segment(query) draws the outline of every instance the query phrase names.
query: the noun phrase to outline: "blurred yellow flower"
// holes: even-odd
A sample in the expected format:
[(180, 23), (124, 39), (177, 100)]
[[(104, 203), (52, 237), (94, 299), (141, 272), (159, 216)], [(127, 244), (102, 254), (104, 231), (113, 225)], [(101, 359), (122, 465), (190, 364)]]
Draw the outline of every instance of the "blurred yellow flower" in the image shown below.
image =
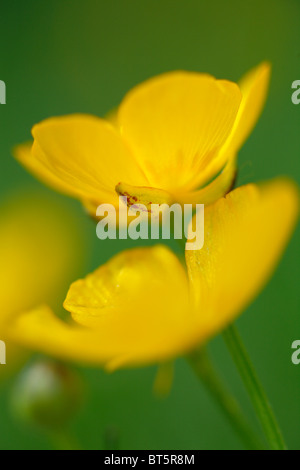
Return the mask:
[(58, 190), (80, 199), (91, 212), (95, 212), (95, 207), (102, 203), (111, 203), (118, 207), (118, 195), (127, 195), (130, 202), (138, 200), (146, 205), (152, 202), (209, 203), (223, 196), (231, 188), (236, 172), (236, 154), (254, 127), (264, 104), (269, 81), (270, 67), (266, 62), (248, 73), (239, 84), (224, 80), (217, 80), (210, 75), (180, 71), (167, 73), (153, 78), (133, 88), (124, 98), (116, 113), (104, 120), (90, 115), (73, 115), (48, 119), (35, 126), (32, 131), (35, 142), (17, 147), (14, 153), (17, 159), (30, 171), (43, 181)]
[(185, 353), (205, 342), (232, 321), (250, 302), (269, 278), (290, 236), (298, 215), (298, 190), (290, 180), (278, 179), (260, 186), (250, 185), (238, 188), (205, 209), (205, 244), (201, 251), (186, 251), (187, 273), (175, 255), (166, 247), (138, 248), (121, 253), (84, 279), (76, 282), (71, 286), (64, 304), (77, 324), (67, 324), (55, 316), (49, 307), (43, 306), (19, 316), (8, 328), (9, 337), (18, 344), (62, 358), (102, 365), (109, 369), (164, 361)]
[[(0, 303), (1, 307), (0, 318), (0, 340), (6, 340), (3, 324), (25, 309), (32, 308), (42, 302), (46, 302), (54, 308), (59, 306), (63, 293), (80, 267), (83, 263), (82, 250), (77, 249), (83, 242), (82, 230), (75, 229), (75, 218), (68, 212), (66, 207), (62, 206), (40, 192), (27, 192), (23, 191), (10, 198), (1, 205), (0, 232), (0, 257), (1, 261), (0, 272)], [(0, 375), (4, 374), (19, 360), (24, 359), (12, 345), (7, 343), (7, 365), (0, 368)]]

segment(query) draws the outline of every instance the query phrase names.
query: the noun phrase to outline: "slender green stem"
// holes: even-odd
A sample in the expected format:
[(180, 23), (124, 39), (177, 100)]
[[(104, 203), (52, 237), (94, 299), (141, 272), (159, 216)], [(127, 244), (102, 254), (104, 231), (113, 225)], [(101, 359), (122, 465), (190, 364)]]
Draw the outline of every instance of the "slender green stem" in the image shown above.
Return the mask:
[(223, 331), (223, 335), (228, 348), (235, 363), (238, 369), (245, 386), (248, 392), (262, 427), (272, 450), (286, 450), (287, 448), (284, 441), (278, 424), (264, 390), (259, 380), (249, 357), (247, 353), (237, 330), (235, 326), (232, 325)]
[(187, 358), (194, 371), (206, 387), (237, 434), (242, 440), (247, 449), (258, 450), (264, 449), (262, 443), (249, 426), (246, 421), (237, 402), (226, 389), (217, 375), (204, 349), (198, 350), (189, 355)]

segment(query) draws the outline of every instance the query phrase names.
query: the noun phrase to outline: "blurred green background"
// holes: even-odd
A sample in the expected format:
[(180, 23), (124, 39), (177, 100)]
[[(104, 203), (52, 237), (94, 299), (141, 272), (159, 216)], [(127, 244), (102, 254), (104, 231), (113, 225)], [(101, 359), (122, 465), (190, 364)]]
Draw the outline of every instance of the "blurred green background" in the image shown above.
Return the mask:
[[(103, 115), (118, 104), (126, 91), (139, 82), (153, 75), (175, 69), (184, 69), (211, 73), (220, 78), (237, 80), (251, 67), (266, 59), (272, 62), (273, 68), (271, 88), (265, 110), (254, 132), (240, 153), (239, 184), (266, 179), (283, 174), (293, 177), (300, 183), (300, 107), (291, 103), (291, 83), (300, 77), (300, 2), (296, 0), (209, 1), (189, 0), (98, 0), (59, 0), (44, 2), (1, 1), (0, 32), (0, 78), (7, 84), (7, 106), (0, 106), (1, 200), (20, 188), (35, 188), (66, 204), (87, 234), (92, 256), (88, 267), (76, 274), (82, 276), (131, 243), (100, 242), (96, 237), (94, 224), (85, 217), (79, 203), (46, 189), (11, 158), (11, 149), (15, 144), (29, 139), (32, 125), (49, 116), (80, 112)], [(79, 369), (87, 383), (86, 403), (72, 425), (72, 432), (86, 449), (102, 449), (105, 429), (115, 425), (121, 433), (121, 449), (240, 449), (241, 444), (183, 360), (178, 360), (173, 388), (168, 399), (157, 399), (151, 392), (156, 371), (155, 367), (119, 372), (109, 375), (97, 370)], [(237, 322), (243, 338), (274, 407), (290, 449), (300, 449), (300, 367), (291, 363), (291, 343), (300, 337), (299, 310), (299, 228), (269, 285)], [(43, 433), (33, 429), (29, 430), (12, 417), (8, 404), (14, 377), (0, 385), (0, 449), (48, 449), (52, 445)], [(222, 375), (244, 407), (251, 421), (256, 425), (251, 407), (221, 338), (215, 338), (210, 345), (211, 352)]]

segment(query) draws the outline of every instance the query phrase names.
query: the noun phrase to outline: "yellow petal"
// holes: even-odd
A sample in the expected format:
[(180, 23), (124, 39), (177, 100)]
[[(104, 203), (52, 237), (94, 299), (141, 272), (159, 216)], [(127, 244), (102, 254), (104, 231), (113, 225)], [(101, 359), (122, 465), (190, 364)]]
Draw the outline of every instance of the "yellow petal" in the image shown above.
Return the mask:
[(85, 326), (97, 328), (101, 337), (101, 347), (111, 352), (114, 366), (124, 363), (136, 363), (148, 361), (160, 361), (172, 356), (183, 348), (191, 340), (187, 332), (191, 330), (192, 314), (189, 318), (189, 300), (187, 278), (184, 270), (176, 256), (168, 248), (161, 246), (150, 248), (139, 248), (124, 252), (116, 256), (112, 260), (84, 279), (76, 282), (71, 286), (64, 305), (66, 309), (70, 311), (74, 320)]
[[(136, 157), (149, 180), (149, 186), (172, 192), (181, 189), (182, 191), (196, 188), (195, 181), (217, 153), (228, 137), (233, 126), (239, 107), (241, 99), (241, 94), (237, 85), (231, 82), (221, 80), (217, 80), (210, 76), (197, 73), (183, 72), (172, 72), (151, 79), (133, 89), (124, 99), (119, 108), (118, 119), (122, 135)], [(119, 179), (130, 184), (127, 179)]]
[[(138, 248), (121, 252), (84, 279), (76, 281), (70, 288), (64, 306), (71, 313), (74, 320), (82, 325), (92, 327), (102, 327), (103, 323), (116, 321), (123, 323), (134, 323), (130, 318), (136, 320), (138, 324), (145, 325), (145, 321), (163, 321), (168, 314), (164, 314), (160, 319), (156, 319), (155, 311), (173, 310), (165, 307), (171, 302), (172, 307), (178, 305), (172, 314), (174, 321), (181, 318), (182, 306), (185, 305), (187, 292), (187, 281), (184, 269), (175, 255), (166, 247), (160, 245), (150, 248)], [(176, 300), (170, 296), (176, 293)]]
[[(37, 351), (56, 358), (92, 365), (102, 366), (111, 371), (121, 367), (136, 366), (154, 362), (163, 362), (181, 353), (187, 349), (193, 335), (192, 328), (188, 333), (186, 325), (183, 330), (176, 330), (176, 338), (172, 337), (174, 328), (171, 322), (168, 328), (163, 328), (164, 320), (160, 326), (157, 318), (157, 331), (150, 329), (146, 319), (139, 331), (134, 331), (137, 336), (133, 337), (130, 323), (122, 332), (116, 324), (116, 330), (109, 327), (101, 329), (89, 329), (76, 325), (67, 324), (58, 318), (49, 307), (44, 305), (19, 315), (6, 326), (6, 334), (10, 342), (20, 345), (29, 350)], [(128, 334), (133, 344), (129, 344)], [(143, 315), (142, 309), (139, 315)]]
[(201, 324), (202, 331), (207, 337), (220, 330), (237, 316), (259, 292), (272, 273), (284, 249), (294, 227), (298, 215), (299, 195), (298, 191), (294, 184), (288, 180), (280, 179), (260, 186), (248, 185), (237, 189), (205, 209), (205, 236), (204, 247), (199, 251), (186, 251), (186, 258), (194, 300)]
[(99, 118), (86, 115), (73, 115), (48, 119), (35, 126), (32, 131), (34, 141), (31, 151), (26, 154), (23, 147), (15, 152), (16, 157), (31, 171), (48, 184), (52, 185), (57, 189), (78, 198), (91, 201), (117, 203), (117, 198), (115, 192), (115, 187), (122, 179), (130, 184), (147, 185), (147, 180), (124, 144), (119, 134), (110, 123)]
[[(203, 174), (199, 174), (197, 184), (202, 182), (205, 174), (207, 181), (215, 177), (222, 167), (235, 158), (238, 152), (254, 128), (264, 106), (267, 94), (270, 78), (271, 67), (269, 63), (264, 62), (248, 72), (239, 83), (239, 87), (242, 93), (242, 100), (231, 132), (224, 145), (220, 148), (219, 152), (203, 172)], [(224, 175), (219, 188), (217, 180), (215, 185), (216, 191), (220, 196), (226, 195), (226, 190), (221, 194), (222, 185), (224, 188)], [(217, 199), (217, 196), (213, 199), (209, 188), (208, 193), (210, 197), (209, 203)], [(202, 191), (201, 196), (205, 196)]]
[(91, 364), (100, 364), (104, 365), (109, 358), (99, 346), (99, 336), (88, 330), (80, 327), (75, 327), (64, 322), (58, 318), (48, 306), (42, 305), (30, 311), (23, 313), (16, 317), (14, 321), (9, 323), (6, 327), (6, 331), (10, 341), (20, 345), (31, 350), (38, 351), (51, 356), (83, 363), (87, 362)]
[(55, 189), (60, 192), (73, 196), (73, 189), (67, 188), (65, 184), (56, 174), (49, 171), (42, 162), (33, 157), (32, 150), (33, 142), (28, 142), (15, 146), (13, 150), (13, 156), (28, 170), (34, 175), (42, 182), (50, 187)]
[(229, 156), (236, 153), (241, 147), (252, 131), (255, 126), (264, 106), (266, 100), (270, 79), (271, 67), (269, 63), (264, 62), (248, 72), (239, 83), (242, 94), (242, 100), (236, 120), (231, 133), (227, 141), (222, 150), (222, 154)]
[(65, 307), (71, 312), (73, 317), (81, 326), (70, 326), (57, 319), (48, 308), (43, 307), (22, 315), (10, 327), (11, 339), (30, 348), (62, 358), (105, 365), (108, 370), (123, 366), (130, 366), (154, 362), (164, 362), (192, 347), (195, 341), (194, 315), (189, 311), (189, 297), (187, 276), (177, 257), (167, 247), (157, 246), (152, 248), (139, 248), (119, 254), (106, 264), (82, 280), (75, 282), (71, 287), (65, 302)]

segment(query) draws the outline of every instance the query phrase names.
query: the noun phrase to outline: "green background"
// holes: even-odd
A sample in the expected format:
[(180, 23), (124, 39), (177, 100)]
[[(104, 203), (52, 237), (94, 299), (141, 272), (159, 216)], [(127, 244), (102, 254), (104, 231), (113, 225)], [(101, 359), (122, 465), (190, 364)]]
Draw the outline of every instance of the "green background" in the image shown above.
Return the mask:
[[(118, 104), (126, 91), (139, 82), (153, 75), (175, 69), (184, 69), (211, 73), (220, 78), (237, 80), (251, 67), (266, 59), (272, 62), (273, 68), (271, 88), (265, 110), (254, 132), (239, 154), (239, 184), (266, 179), (283, 174), (293, 177), (300, 183), (299, 134), (300, 107), (291, 103), (291, 83), (300, 77), (300, 2), (296, 0), (208, 1), (186, 0), (122, 0), (99, 1), (93, 0), (19, 1), (1, 2), (0, 27), (0, 78), (7, 84), (7, 105), (0, 108), (1, 199), (21, 187), (30, 187), (52, 194), (55, 199), (67, 204), (87, 233), (89, 246), (94, 250), (87, 270), (94, 269), (116, 252), (131, 244), (97, 241), (94, 224), (84, 217), (80, 204), (46, 189), (13, 160), (9, 151), (15, 144), (29, 139), (32, 125), (49, 116), (80, 112), (102, 115)], [(72, 430), (84, 448), (102, 449), (104, 430), (113, 425), (119, 429), (122, 449), (240, 449), (241, 445), (185, 362), (178, 359), (173, 387), (167, 399), (157, 399), (152, 392), (155, 367), (105, 374), (99, 370), (79, 369), (87, 383), (86, 402), (72, 425)], [(244, 340), (273, 405), (290, 448), (300, 449), (300, 367), (291, 363), (291, 343), (300, 337), (299, 324), (299, 228), (270, 283), (237, 322)], [(0, 386), (0, 449), (51, 448), (52, 444), (41, 431), (27, 428), (12, 417), (9, 406), (13, 378)], [(214, 359), (223, 377), (242, 403), (251, 421), (256, 425), (251, 407), (221, 338), (216, 338), (209, 344)]]

